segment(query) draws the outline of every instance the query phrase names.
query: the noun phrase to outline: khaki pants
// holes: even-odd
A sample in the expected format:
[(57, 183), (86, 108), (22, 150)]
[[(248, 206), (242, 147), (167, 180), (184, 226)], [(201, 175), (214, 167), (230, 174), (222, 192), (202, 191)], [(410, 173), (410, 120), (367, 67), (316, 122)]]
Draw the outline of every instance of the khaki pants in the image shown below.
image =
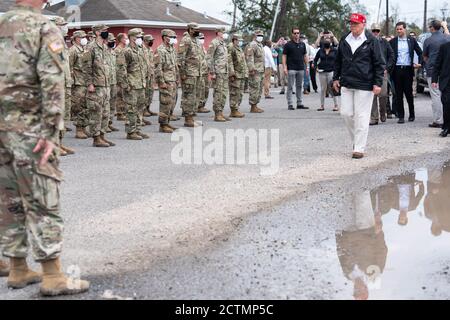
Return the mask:
[(273, 69), (271, 68), (265, 68), (264, 79), (264, 93), (265, 97), (266, 97), (270, 96), (271, 78)]
[(376, 121), (380, 120), (380, 114), (381, 116), (381, 120), (386, 119), (387, 112), (388, 96), (388, 79), (386, 75), (383, 81), (382, 90), (379, 96), (374, 96), (372, 105), (371, 118), (372, 121)]

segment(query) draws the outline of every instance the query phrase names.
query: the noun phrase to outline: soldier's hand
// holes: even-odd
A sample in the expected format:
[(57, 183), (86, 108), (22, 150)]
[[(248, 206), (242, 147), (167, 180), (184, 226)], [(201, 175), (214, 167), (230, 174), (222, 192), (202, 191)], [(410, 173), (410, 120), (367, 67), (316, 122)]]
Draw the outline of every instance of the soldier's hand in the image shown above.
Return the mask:
[(92, 84), (91, 83), (88, 87), (88, 92), (93, 93), (95, 92), (95, 86)]
[(183, 80), (183, 81), (187, 79), (187, 76), (185, 75), (181, 75), (181, 80)]
[(160, 88), (163, 89), (167, 89), (168, 88), (168, 84), (166, 83), (162, 83), (164, 84), (160, 84)]
[(37, 144), (33, 150), (33, 153), (42, 153), (41, 158), (39, 162), (39, 166), (43, 166), (43, 165), (47, 164), (49, 158), (56, 146), (54, 143), (48, 140), (44, 139), (39, 139), (39, 140)]

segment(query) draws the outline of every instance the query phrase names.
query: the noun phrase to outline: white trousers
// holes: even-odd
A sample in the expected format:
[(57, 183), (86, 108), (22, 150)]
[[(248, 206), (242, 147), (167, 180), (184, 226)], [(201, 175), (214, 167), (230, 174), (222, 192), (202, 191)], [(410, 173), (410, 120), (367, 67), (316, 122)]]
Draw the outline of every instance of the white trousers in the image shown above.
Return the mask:
[(427, 80), (431, 97), (432, 101), (433, 121), (434, 122), (440, 124), (444, 123), (443, 122), (443, 107), (441, 99), (441, 93), (439, 89), (440, 88), (433, 88), (432, 85), (432, 78), (428, 76)]
[(349, 89), (342, 86), (341, 93), (341, 115), (343, 118), (352, 140), (354, 147), (353, 151), (356, 152), (364, 153), (367, 142), (370, 120), (372, 104), (374, 95), (372, 91)]

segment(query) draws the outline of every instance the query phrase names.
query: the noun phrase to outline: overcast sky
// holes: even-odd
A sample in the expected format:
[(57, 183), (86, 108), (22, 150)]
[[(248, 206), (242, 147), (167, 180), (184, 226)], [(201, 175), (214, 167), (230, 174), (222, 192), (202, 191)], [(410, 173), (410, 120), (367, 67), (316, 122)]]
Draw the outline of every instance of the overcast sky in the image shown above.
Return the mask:
[[(203, 13), (204, 12), (211, 16), (230, 22), (228, 17), (223, 12), (227, 10), (232, 10), (231, 0), (221, 0), (217, 1), (209, 0), (181, 0), (183, 6), (190, 8)], [(410, 23), (415, 22), (421, 27), (423, 23), (423, 16), (424, 0), (390, 0), (391, 6), (399, 6), (400, 17)], [(440, 9), (444, 7), (445, 1), (450, 2), (450, 0), (428, 0), (428, 16), (442, 16)], [(364, 4), (370, 12), (371, 16), (370, 18), (371, 22), (375, 22), (377, 18), (379, 0), (360, 0), (360, 3)], [(381, 15), (385, 14), (386, 0), (382, 0), (382, 4)], [(60, 0), (54, 0), (53, 3), (60, 2)], [(447, 11), (447, 17), (450, 13)]]

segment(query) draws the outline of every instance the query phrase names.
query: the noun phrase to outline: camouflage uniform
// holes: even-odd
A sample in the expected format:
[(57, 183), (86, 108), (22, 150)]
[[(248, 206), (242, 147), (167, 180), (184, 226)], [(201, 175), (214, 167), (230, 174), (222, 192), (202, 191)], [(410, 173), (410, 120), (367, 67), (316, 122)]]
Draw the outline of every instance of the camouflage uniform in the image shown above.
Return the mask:
[(40, 137), (58, 143), (60, 130), (65, 126), (62, 119), (64, 112), (64, 65), (66, 58), (64, 48), (64, 40), (59, 29), (37, 10), (23, 6), (17, 6), (0, 17), (0, 185), (0, 243), (3, 255), (12, 258), (26, 258), (28, 249), (28, 230), (35, 259), (40, 262), (58, 258), (62, 247), (63, 222), (59, 210), (59, 187), (62, 175), (58, 168), (57, 153), (53, 154), (46, 165), (38, 166), (41, 154), (32, 152)]
[[(229, 55), (229, 62), (230, 74), (229, 72), (230, 80), (230, 106), (231, 110), (238, 110), (242, 102), (243, 95), (244, 93), (245, 81), (248, 77), (248, 70), (246, 62), (245, 55), (241, 47), (232, 43), (231, 42), (228, 49)], [(242, 41), (241, 35), (236, 35), (232, 37)], [(232, 76), (235, 79), (231, 79)]]
[[(250, 105), (254, 106), (258, 105), (261, 99), (262, 94), (264, 77), (265, 65), (264, 49), (262, 44), (254, 40), (247, 46), (246, 51), (246, 60), (249, 73), (249, 79), (248, 86), (249, 84), (250, 97), (249, 99)], [(254, 34), (258, 35), (262, 35), (262, 32), (258, 31)]]
[[(132, 44), (124, 50), (124, 59), (118, 67), (119, 68), (118, 81), (125, 90), (125, 101), (127, 104), (127, 113), (126, 130), (127, 134), (139, 133), (145, 107), (147, 103), (146, 97), (147, 79), (147, 63), (143, 49), (135, 44)], [(136, 28), (129, 31), (128, 36), (143, 36), (143, 32)]]
[[(126, 114), (126, 105), (123, 87), (122, 89), (121, 84), (117, 83), (117, 91), (116, 109), (116, 113), (118, 118), (121, 116)], [(113, 51), (115, 52), (116, 60), (116, 79), (118, 83), (118, 78), (120, 73), (119, 66), (125, 66), (125, 59), (124, 52), (126, 48), (119, 46)]]
[[(178, 48), (178, 67), (180, 74), (182, 86), (182, 94), (181, 107), (183, 111), (183, 116), (192, 116), (194, 113), (198, 106), (197, 97), (200, 84), (201, 56), (201, 47), (196, 39), (186, 32)], [(189, 23), (188, 28), (198, 28), (198, 25)]]
[(206, 58), (206, 51), (201, 45), (201, 69), (200, 84), (198, 92), (198, 109), (206, 108), (206, 104), (208, 99), (210, 86), (209, 79), (209, 75), (208, 64)]
[[(111, 81), (110, 70), (108, 60), (109, 55), (107, 46), (103, 43), (99, 44), (96, 40), (88, 45), (88, 51), (87, 78), (87, 86), (93, 84), (95, 88), (95, 92), (87, 92), (87, 104), (89, 112), (89, 120), (90, 132), (93, 138), (103, 135), (107, 132), (109, 122), (110, 110), (110, 79)], [(99, 31), (102, 26), (98, 26)]]
[[(116, 51), (111, 48), (109, 48), (107, 56), (108, 58), (108, 62), (110, 70), (110, 113), (108, 125), (112, 125), (114, 117), (116, 114), (117, 89), (117, 84)], [(110, 33), (108, 40), (110, 42), (115, 41), (114, 34)]]
[[(177, 98), (177, 84), (178, 74), (177, 57), (176, 52), (173, 46), (169, 45), (168, 46), (163, 43), (157, 48), (155, 56), (155, 80), (158, 85), (159, 89), (160, 106), (159, 111), (159, 122), (161, 125), (165, 125), (169, 124), (171, 116), (175, 107)], [(172, 31), (166, 29), (162, 31), (162, 36), (170, 36), (176, 34)], [(166, 83), (167, 88), (162, 88), (160, 87)]]
[[(228, 75), (229, 71), (228, 62), (228, 52), (227, 47), (223, 39), (215, 38), (211, 43), (208, 50), (207, 57), (208, 67), (210, 73), (216, 76), (213, 82), (214, 93), (213, 100), (213, 109), (216, 113), (218, 112), (222, 112), (225, 106), (228, 93), (228, 88), (229, 82)], [(220, 29), (219, 31), (224, 32), (225, 30)]]
[[(149, 109), (151, 105), (153, 100), (154, 92), (155, 72), (155, 68), (154, 55), (152, 48), (144, 48), (144, 51), (146, 55), (146, 60), (148, 64), (147, 91), (146, 89), (148, 104)], [(147, 34), (144, 38), (145, 41), (149, 40), (147, 41), (153, 40), (153, 36)]]
[(88, 58), (87, 51), (81, 46), (74, 44), (69, 50), (69, 58), (72, 80), (73, 78), (73, 85), (71, 91), (72, 118), (74, 121), (76, 127), (85, 128), (89, 125), (89, 117), (86, 100), (87, 91), (87, 87), (86, 83), (87, 79), (87, 70)]

